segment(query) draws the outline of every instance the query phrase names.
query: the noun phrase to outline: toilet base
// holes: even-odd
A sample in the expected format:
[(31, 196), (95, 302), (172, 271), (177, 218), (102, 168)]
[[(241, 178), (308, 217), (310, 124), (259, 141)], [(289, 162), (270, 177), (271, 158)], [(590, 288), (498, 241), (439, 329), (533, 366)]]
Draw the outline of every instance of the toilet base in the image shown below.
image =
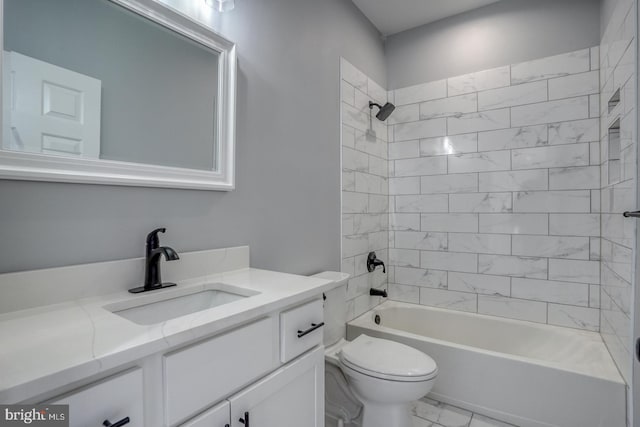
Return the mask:
[(364, 405), (362, 419), (362, 427), (413, 427), (411, 413), (409, 404), (399, 404), (389, 405), (369, 404), (365, 403)]

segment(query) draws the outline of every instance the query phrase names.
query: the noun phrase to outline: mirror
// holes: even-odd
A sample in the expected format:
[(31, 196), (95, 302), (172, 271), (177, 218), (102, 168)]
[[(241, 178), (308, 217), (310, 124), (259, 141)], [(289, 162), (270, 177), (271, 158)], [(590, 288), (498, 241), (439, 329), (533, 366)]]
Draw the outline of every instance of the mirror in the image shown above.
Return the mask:
[(2, 143), (0, 147), (0, 178), (224, 190), (232, 190), (234, 183), (235, 67), (235, 44), (155, 0), (0, 0), (3, 5), (2, 99)]

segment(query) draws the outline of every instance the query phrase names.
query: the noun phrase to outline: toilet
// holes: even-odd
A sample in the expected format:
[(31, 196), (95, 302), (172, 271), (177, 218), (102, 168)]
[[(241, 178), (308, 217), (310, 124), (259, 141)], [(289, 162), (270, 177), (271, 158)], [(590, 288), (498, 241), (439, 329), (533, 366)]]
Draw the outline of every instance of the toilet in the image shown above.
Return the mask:
[(359, 421), (361, 427), (409, 427), (413, 426), (410, 410), (410, 403), (424, 396), (431, 390), (438, 372), (436, 363), (427, 355), (408, 346), (392, 341), (371, 337), (363, 334), (350, 342), (343, 339), (326, 349), (326, 408), (328, 417), (336, 420), (338, 425), (358, 425)]
[(346, 296), (346, 285), (350, 275), (337, 272), (324, 272), (313, 276), (334, 281), (337, 287), (325, 293), (324, 316), (326, 325), (324, 329), (325, 361), (325, 427), (413, 427), (410, 406), (412, 402), (425, 396), (433, 387), (438, 371), (435, 361), (426, 354), (406, 345), (388, 340), (362, 335), (349, 342), (345, 340), (345, 326), (347, 319)]

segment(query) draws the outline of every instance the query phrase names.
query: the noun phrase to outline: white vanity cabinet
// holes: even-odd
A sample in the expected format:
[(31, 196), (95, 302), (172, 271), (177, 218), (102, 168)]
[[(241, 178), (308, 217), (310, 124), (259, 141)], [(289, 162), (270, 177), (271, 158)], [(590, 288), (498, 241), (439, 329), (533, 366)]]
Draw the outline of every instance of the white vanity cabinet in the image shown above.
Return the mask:
[(232, 427), (324, 427), (324, 348), (319, 347), (230, 398)]
[(139, 360), (137, 366), (47, 401), (53, 403), (70, 404), (71, 427), (102, 426), (105, 419), (114, 424), (129, 416), (127, 427), (256, 427), (324, 427), (324, 349), (321, 344), (323, 319), (322, 300), (318, 298), (283, 310), (274, 312), (199, 341)]
[(142, 369), (136, 368), (89, 385), (58, 398), (50, 403), (55, 404), (68, 404), (70, 427), (102, 426), (105, 420), (114, 424), (125, 418), (129, 418), (128, 427), (141, 427), (145, 426), (143, 406), (143, 374)]

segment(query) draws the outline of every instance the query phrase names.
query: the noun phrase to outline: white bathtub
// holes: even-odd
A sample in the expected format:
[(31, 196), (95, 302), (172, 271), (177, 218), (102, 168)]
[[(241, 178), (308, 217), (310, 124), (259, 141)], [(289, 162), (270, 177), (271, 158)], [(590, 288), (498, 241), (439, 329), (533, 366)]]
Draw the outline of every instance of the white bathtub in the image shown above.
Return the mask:
[[(347, 324), (347, 338), (351, 340), (362, 333), (407, 344), (430, 355), (438, 364), (439, 374), (430, 396), (437, 400), (524, 427), (558, 426), (565, 427), (625, 427), (625, 386), (599, 334), (559, 327), (396, 302), (388, 301)], [(376, 315), (380, 316), (380, 326), (374, 320)]]

